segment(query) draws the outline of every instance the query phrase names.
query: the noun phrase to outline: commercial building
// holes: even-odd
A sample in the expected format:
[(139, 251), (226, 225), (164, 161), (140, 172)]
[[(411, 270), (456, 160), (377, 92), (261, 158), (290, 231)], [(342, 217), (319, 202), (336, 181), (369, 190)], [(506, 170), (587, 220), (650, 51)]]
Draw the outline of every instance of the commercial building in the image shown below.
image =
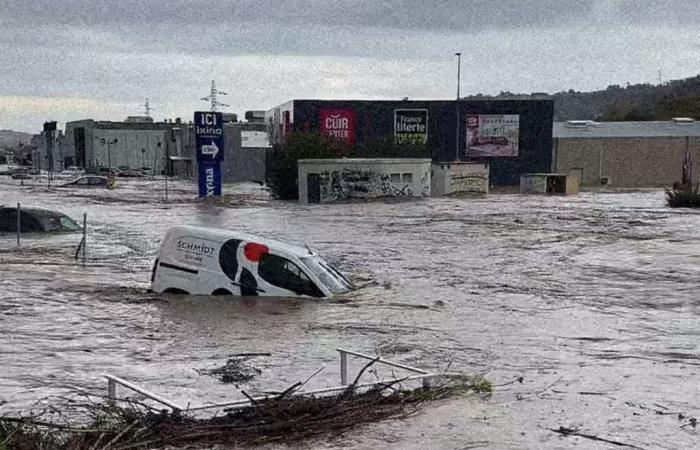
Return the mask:
[(154, 173), (162, 173), (170, 157), (182, 157), (184, 144), (182, 130), (186, 125), (179, 120), (163, 122), (155, 122), (149, 116), (132, 116), (123, 122), (83, 120), (66, 123), (62, 160), (63, 167), (74, 165), (90, 171), (102, 167), (121, 167), (138, 168), (145, 167), (153, 169)]
[(700, 155), (700, 122), (685, 118), (680, 118), (669, 121), (639, 122), (610, 122), (572, 121), (555, 123), (553, 129), (553, 139), (552, 172), (577, 176), (581, 181), (581, 186), (643, 187), (670, 186), (682, 180), (683, 166), (687, 157), (693, 166), (693, 180), (698, 182)]
[[(122, 122), (87, 120), (67, 122), (64, 136), (59, 130), (57, 141), (53, 148), (54, 171), (73, 165), (84, 168), (89, 171), (106, 166), (137, 168), (146, 167), (158, 174), (163, 173), (167, 161), (168, 172), (172, 175), (188, 178), (196, 175), (195, 136), (193, 124), (179, 119), (155, 122), (149, 116), (133, 116)], [(266, 162), (270, 147), (263, 111), (247, 111), (246, 122), (238, 122), (236, 114), (224, 113), (224, 160), (221, 166), (223, 181), (227, 183), (246, 181), (265, 182)], [(45, 161), (48, 156), (45, 147), (38, 160)], [(46, 164), (42, 169), (48, 169)]]
[(373, 149), (371, 156), (379, 156), (375, 149), (386, 143), (395, 146), (407, 145), (425, 147), (425, 155), (436, 162), (453, 161), (466, 161), (489, 164), (490, 170), (489, 178), (492, 185), (518, 185), (521, 173), (550, 171), (552, 163), (552, 139), (553, 105), (552, 100), (419, 101), (293, 100), (267, 111), (266, 118), (272, 144), (280, 144), (293, 133), (319, 133), (333, 137), (354, 148), (358, 158)]

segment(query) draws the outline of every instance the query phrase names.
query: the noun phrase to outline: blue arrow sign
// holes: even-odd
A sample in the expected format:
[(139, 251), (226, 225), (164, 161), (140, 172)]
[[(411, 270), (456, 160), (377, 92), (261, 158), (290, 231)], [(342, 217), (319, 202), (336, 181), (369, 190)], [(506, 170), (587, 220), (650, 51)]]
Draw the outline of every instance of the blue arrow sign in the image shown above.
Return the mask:
[(221, 162), (224, 158), (224, 133), (222, 116), (221, 112), (198, 111), (194, 113), (194, 120), (197, 160), (198, 162), (207, 161), (214, 161)]

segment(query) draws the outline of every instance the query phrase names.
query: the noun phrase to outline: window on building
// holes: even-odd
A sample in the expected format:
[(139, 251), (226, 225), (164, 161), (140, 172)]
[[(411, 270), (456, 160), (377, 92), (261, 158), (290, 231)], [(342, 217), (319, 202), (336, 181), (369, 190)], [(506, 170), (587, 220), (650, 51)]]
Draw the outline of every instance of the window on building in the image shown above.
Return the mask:
[(413, 182), (413, 178), (412, 173), (403, 173), (402, 175), (402, 179), (403, 183), (411, 183)]
[(262, 256), (258, 265), (258, 275), (267, 282), (273, 285), (293, 292), (300, 295), (306, 295), (314, 297), (323, 297), (323, 293), (319, 289), (297, 265), (283, 257), (268, 253)]
[(401, 174), (399, 173), (393, 173), (391, 174), (390, 175), (390, 179), (391, 183), (393, 183), (397, 184), (401, 183)]

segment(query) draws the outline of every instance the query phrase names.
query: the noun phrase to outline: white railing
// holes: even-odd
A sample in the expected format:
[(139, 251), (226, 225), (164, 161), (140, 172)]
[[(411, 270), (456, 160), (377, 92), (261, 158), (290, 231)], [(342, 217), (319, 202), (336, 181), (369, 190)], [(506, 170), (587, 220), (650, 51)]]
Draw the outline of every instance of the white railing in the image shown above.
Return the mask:
[[(314, 390), (297, 392), (289, 395), (312, 395), (343, 391), (348, 389), (348, 355), (380, 364), (405, 370), (415, 374), (410, 376), (392, 378), (387, 380), (359, 383), (355, 384), (354, 388), (359, 389), (386, 386), (402, 382), (422, 380), (425, 388), (429, 387), (432, 380), (436, 378), (447, 378), (464, 376), (457, 373), (433, 373), (411, 366), (387, 360), (383, 358), (345, 349), (337, 348), (340, 355), (340, 385), (332, 387)], [(209, 409), (232, 408), (240, 407), (270, 399), (270, 396), (251, 397), (224, 403), (210, 404), (184, 408), (173, 402), (116, 376), (106, 374), (105, 377), (108, 381), (108, 400), (113, 401), (118, 400), (116, 393), (116, 386), (120, 385), (170, 408), (174, 414), (179, 414), (184, 411), (188, 412), (201, 411)]]

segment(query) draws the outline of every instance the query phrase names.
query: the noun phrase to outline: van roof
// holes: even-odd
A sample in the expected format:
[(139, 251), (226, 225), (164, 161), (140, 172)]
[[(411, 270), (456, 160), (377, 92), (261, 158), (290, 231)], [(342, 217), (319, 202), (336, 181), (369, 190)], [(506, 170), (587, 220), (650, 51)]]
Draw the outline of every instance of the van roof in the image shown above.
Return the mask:
[(166, 239), (175, 234), (180, 234), (184, 233), (203, 238), (227, 240), (232, 239), (239, 239), (248, 242), (256, 242), (292, 255), (299, 257), (309, 256), (318, 254), (305, 247), (280, 240), (268, 238), (261, 236), (237, 231), (204, 227), (190, 226), (177, 226), (169, 229), (166, 234)]

